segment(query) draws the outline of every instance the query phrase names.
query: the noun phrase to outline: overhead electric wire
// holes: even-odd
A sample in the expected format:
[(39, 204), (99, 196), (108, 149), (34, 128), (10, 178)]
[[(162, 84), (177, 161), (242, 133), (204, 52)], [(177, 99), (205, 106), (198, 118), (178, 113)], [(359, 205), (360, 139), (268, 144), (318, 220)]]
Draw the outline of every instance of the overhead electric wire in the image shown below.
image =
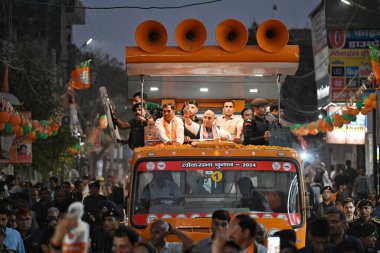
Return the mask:
[(46, 3), (34, 2), (23, 0), (16, 0), (16, 2), (31, 4), (38, 5), (44, 5), (56, 7), (74, 8), (78, 9), (95, 10), (103, 10), (124, 9), (138, 9), (142, 10), (161, 9), (178, 9), (196, 6), (210, 4), (218, 2), (222, 2), (224, 0), (213, 0), (201, 2), (182, 5), (174, 6), (150, 6), (146, 7), (140, 6), (120, 6), (98, 7), (78, 6), (66, 5), (56, 4)]

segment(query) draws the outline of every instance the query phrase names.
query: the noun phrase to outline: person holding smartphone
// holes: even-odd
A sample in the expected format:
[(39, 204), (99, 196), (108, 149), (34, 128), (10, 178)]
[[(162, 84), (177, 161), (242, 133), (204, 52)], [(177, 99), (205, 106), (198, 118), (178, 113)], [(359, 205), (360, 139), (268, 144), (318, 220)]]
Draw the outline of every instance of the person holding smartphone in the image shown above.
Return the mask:
[[(182, 110), (183, 119), (184, 123), (185, 123), (185, 114), (188, 113), (188, 117), (194, 122), (200, 124), (202, 123), (202, 120), (197, 117), (196, 115), (198, 112), (198, 102), (194, 100), (189, 100), (191, 101), (186, 102), (183, 107)], [(190, 131), (186, 125), (187, 124), (184, 124), (185, 127), (184, 130), (185, 139), (184, 137), (184, 143), (189, 143), (191, 139), (196, 139), (196, 134), (194, 134)]]

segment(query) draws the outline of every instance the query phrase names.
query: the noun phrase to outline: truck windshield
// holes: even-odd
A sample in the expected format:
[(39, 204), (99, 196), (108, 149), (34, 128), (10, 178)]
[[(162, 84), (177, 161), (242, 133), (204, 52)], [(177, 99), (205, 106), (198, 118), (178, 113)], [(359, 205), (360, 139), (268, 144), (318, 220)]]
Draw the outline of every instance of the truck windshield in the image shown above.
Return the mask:
[(224, 209), (234, 213), (248, 212), (254, 217), (270, 218), (275, 217), (286, 219), (291, 225), (296, 226), (301, 224), (301, 200), (298, 187), (299, 183), (296, 164), (290, 161), (265, 160), (249, 161), (239, 160), (175, 161), (152, 161), (139, 163), (135, 174), (132, 209), (132, 222), (137, 226), (144, 226), (152, 220), (159, 218), (184, 218), (211, 217), (213, 210)]

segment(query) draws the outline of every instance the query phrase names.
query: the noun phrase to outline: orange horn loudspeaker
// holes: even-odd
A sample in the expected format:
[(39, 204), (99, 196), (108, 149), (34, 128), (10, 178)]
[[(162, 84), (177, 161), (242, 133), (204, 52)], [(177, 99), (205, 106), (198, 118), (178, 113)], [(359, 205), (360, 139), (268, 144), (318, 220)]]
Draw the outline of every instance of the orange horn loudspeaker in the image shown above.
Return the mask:
[(260, 25), (257, 31), (256, 38), (259, 46), (264, 50), (268, 52), (277, 52), (283, 48), (288, 43), (289, 37), (289, 33), (287, 27), (283, 23), (278, 20), (274, 19), (269, 19)]
[(199, 21), (195, 19), (186, 19), (181, 22), (177, 27), (175, 31), (175, 35), (176, 41), (178, 46), (185, 51), (192, 52), (199, 50), (204, 44), (206, 40), (207, 36), (207, 31), (205, 26)]
[(242, 50), (245, 46), (248, 40), (248, 31), (245, 25), (238, 20), (232, 19), (228, 19), (223, 21), (217, 26), (216, 31), (216, 39), (221, 48), (222, 48), (226, 51), (231, 52), (236, 52)]
[(168, 38), (168, 34), (166, 29), (160, 22), (153, 20), (147, 20), (138, 26), (135, 32), (135, 36), (136, 42), (140, 49), (146, 52), (151, 53), (157, 53), (165, 49)]

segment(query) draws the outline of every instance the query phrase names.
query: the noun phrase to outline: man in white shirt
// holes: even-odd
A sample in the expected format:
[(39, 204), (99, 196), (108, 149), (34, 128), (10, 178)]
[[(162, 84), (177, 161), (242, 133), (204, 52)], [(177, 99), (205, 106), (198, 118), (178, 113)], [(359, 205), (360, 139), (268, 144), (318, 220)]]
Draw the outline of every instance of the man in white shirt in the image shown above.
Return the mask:
[(159, 132), (160, 137), (163, 143), (167, 145), (179, 144), (183, 144), (184, 140), (184, 125), (182, 120), (176, 117), (175, 118), (174, 112), (175, 108), (174, 105), (170, 104), (164, 104), (163, 107), (163, 117), (156, 120), (156, 121), (155, 125)]
[(215, 114), (210, 110), (206, 110), (203, 116), (203, 124), (199, 124), (192, 121), (186, 112), (184, 115), (186, 126), (186, 128), (200, 139), (214, 139), (229, 140), (233, 140), (233, 139), (229, 132), (228, 132), (222, 128), (217, 126), (215, 126), (214, 122), (215, 118)]

